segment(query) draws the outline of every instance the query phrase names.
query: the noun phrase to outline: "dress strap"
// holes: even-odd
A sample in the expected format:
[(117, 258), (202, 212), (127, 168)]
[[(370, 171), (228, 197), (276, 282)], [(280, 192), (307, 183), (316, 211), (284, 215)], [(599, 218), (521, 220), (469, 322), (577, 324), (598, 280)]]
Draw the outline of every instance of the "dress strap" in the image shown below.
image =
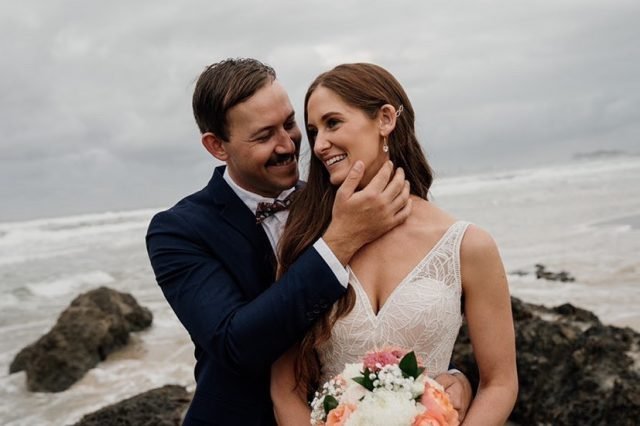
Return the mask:
[(452, 227), (454, 228), (452, 234), (452, 253), (454, 261), (454, 268), (453, 268), (457, 285), (461, 287), (462, 282), (461, 277), (461, 266), (460, 251), (462, 240), (466, 231), (471, 224), (470, 222), (464, 221), (457, 221)]

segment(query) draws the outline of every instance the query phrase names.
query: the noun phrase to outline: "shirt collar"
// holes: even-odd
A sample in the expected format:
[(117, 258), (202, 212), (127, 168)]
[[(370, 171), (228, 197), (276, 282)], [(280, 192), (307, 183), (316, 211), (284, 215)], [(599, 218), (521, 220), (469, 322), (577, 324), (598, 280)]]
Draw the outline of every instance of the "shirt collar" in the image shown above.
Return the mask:
[(270, 198), (262, 196), (246, 190), (242, 188), (234, 182), (228, 172), (228, 168), (225, 168), (223, 176), (224, 179), (235, 193), (250, 210), (254, 215), (256, 212), (258, 203), (263, 202), (271, 203), (277, 199), (282, 200), (295, 190), (295, 187), (283, 191), (275, 198)]

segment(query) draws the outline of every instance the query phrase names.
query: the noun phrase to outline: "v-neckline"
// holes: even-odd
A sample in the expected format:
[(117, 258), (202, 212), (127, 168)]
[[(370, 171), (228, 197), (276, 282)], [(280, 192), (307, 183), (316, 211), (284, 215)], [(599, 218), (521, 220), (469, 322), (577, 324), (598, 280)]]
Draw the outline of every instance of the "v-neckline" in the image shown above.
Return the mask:
[(367, 311), (374, 321), (378, 320), (386, 307), (398, 291), (415, 273), (418, 269), (436, 250), (443, 242), (448, 235), (459, 221), (453, 223), (437, 241), (434, 245), (426, 254), (404, 277), (394, 288), (376, 313), (374, 310), (373, 304), (371, 299), (365, 290), (357, 276), (353, 270), (349, 265), (347, 266), (349, 274), (352, 276), (357, 288), (362, 294), (366, 301)]

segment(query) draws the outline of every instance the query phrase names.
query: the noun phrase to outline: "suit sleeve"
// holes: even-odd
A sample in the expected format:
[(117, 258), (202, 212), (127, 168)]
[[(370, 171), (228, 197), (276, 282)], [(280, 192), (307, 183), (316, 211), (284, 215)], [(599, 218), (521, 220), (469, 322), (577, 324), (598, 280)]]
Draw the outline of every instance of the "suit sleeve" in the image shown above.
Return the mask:
[(296, 341), (300, 339), (310, 327), (345, 291), (330, 268), (314, 248), (310, 247), (281, 279), (254, 299), (250, 300), (245, 296), (232, 275), (215, 255), (205, 250), (194, 238), (190, 226), (184, 219), (168, 211), (156, 215), (151, 222), (147, 236), (147, 249), (156, 278), (172, 308), (195, 342), (199, 346), (218, 362), (241, 374), (263, 372)]

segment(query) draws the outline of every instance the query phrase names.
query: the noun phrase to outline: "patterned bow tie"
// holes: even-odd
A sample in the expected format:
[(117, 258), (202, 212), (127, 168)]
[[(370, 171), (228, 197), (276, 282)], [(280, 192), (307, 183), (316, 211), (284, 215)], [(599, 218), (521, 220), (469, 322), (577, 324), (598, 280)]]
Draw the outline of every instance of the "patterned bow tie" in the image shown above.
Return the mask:
[(265, 202), (260, 202), (257, 207), (256, 214), (256, 223), (260, 224), (269, 217), (281, 211), (288, 209), (292, 202), (297, 191), (293, 191), (292, 193), (287, 196), (284, 200), (280, 200), (276, 199), (273, 203)]

